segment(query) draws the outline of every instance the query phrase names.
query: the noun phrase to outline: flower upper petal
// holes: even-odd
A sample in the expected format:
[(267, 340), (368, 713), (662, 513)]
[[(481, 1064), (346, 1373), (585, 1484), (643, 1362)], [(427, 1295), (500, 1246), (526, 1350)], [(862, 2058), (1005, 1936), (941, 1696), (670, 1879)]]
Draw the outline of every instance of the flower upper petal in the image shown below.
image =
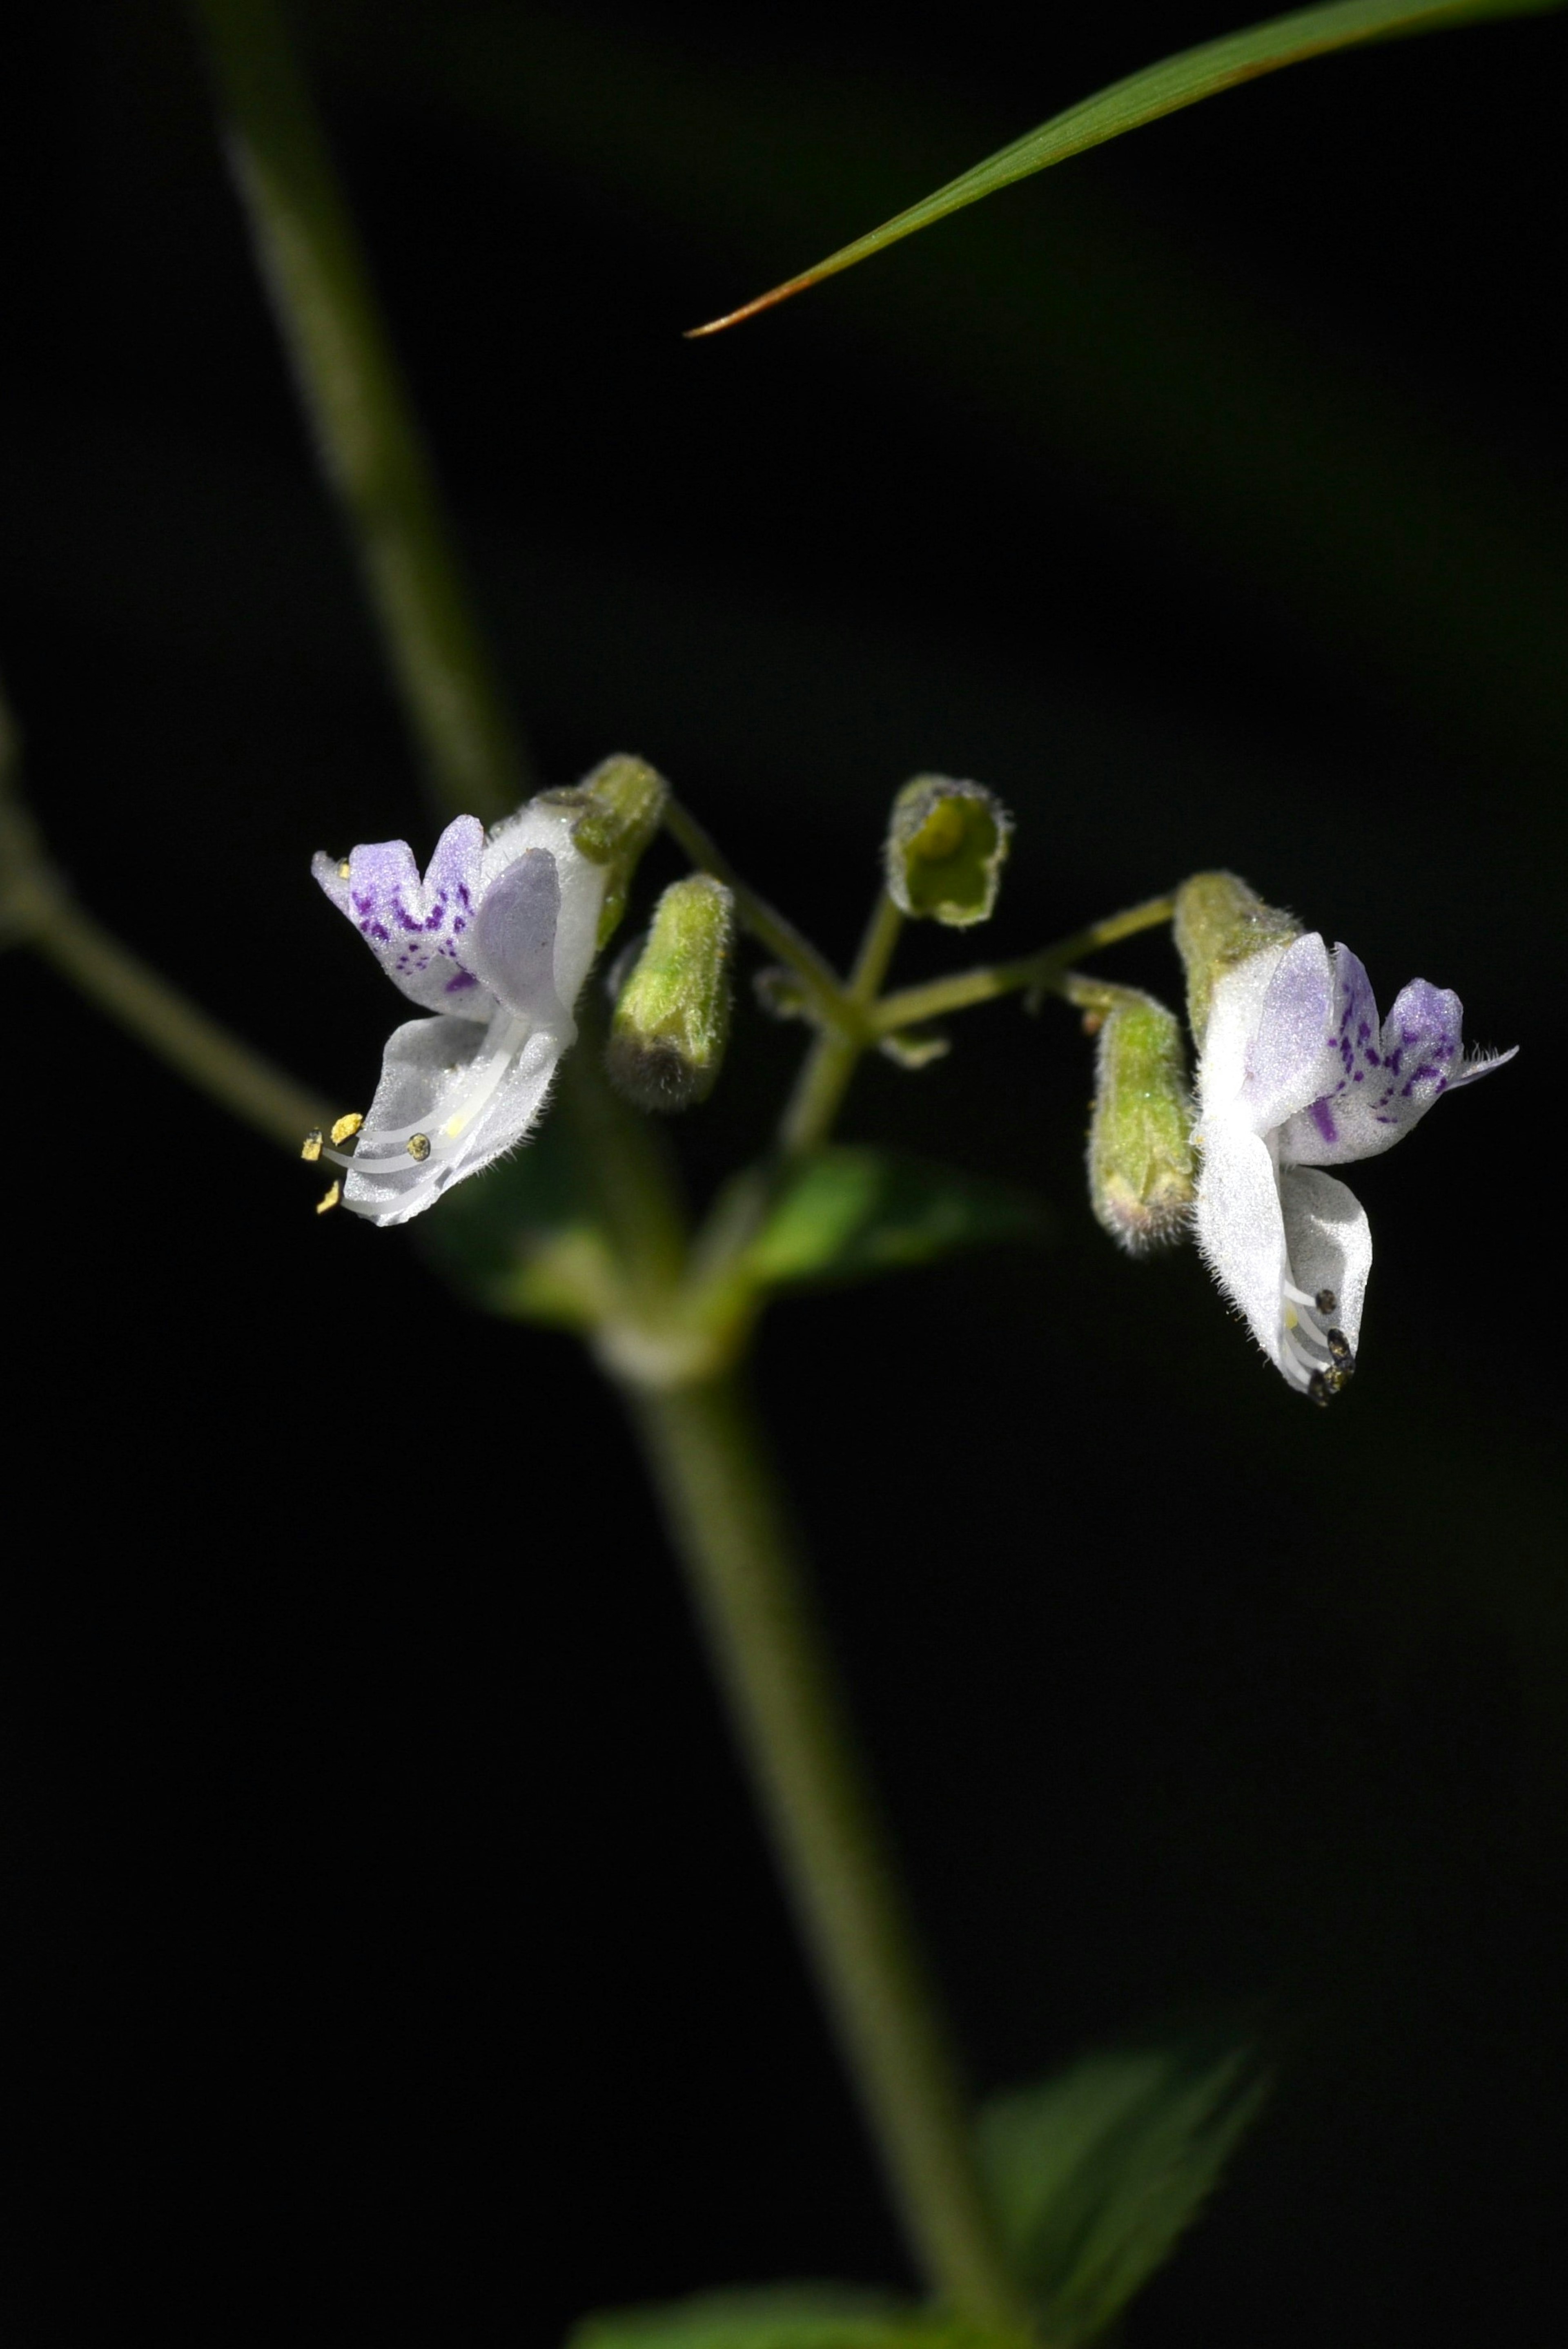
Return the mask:
[(313, 861), (312, 873), (327, 895), (357, 927), (386, 972), (404, 994), (423, 1008), (476, 1019), (488, 1019), (494, 1007), (468, 964), (465, 937), (478, 904), (484, 832), (477, 817), (463, 816), (449, 823), (441, 834), (422, 883), (412, 850), (402, 841), (357, 845), (342, 863), (319, 852)]
[(500, 874), (482, 895), (468, 947), (479, 978), (500, 1004), (535, 1025), (571, 1029), (571, 1016), (557, 996), (554, 975), (554, 950), (562, 895), (556, 858), (545, 846), (529, 848)]
[(1255, 1133), (1267, 1133), (1311, 1102), (1321, 1090), (1332, 1063), (1329, 1030), (1335, 978), (1322, 935), (1311, 932), (1293, 941), (1281, 955), (1269, 981), (1245, 1056), (1245, 1076), (1241, 1097)]
[(513, 864), (535, 849), (548, 849), (555, 859), (561, 881), (561, 899), (554, 936), (553, 961), (554, 991), (560, 1005), (569, 1012), (576, 1000), (598, 947), (598, 927), (610, 869), (585, 857), (572, 837), (578, 812), (534, 800), (495, 828), (486, 842), (480, 866), (480, 888), (487, 894)]

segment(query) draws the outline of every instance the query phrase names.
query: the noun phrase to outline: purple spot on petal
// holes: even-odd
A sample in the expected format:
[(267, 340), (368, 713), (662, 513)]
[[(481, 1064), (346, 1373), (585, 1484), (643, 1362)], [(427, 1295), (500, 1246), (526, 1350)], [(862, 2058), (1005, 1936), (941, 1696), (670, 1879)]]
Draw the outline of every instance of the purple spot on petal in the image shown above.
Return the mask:
[(1313, 1104), (1309, 1112), (1321, 1136), (1326, 1143), (1332, 1145), (1337, 1141), (1337, 1129), (1326, 1099), (1321, 1099)]
[(477, 982), (473, 974), (464, 971), (459, 973), (447, 982), (445, 992), (449, 994), (463, 991), (475, 986)]

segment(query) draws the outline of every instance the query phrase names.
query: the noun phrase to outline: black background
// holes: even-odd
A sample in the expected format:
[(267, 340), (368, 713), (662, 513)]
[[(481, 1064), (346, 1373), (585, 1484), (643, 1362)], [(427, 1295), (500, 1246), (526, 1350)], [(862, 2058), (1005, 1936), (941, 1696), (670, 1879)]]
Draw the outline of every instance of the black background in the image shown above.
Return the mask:
[[(1328, 60), (1190, 112), (1014, 191), (727, 339), (688, 346), (678, 331), (788, 274), (1075, 98), (1230, 20), (1171, 0), (1070, 22), (805, 5), (777, 17), (685, 5), (330, 5), (300, 12), (339, 155), (542, 778), (565, 781), (622, 746), (655, 758), (758, 882), (841, 957), (862, 921), (888, 794), (919, 768), (980, 775), (1018, 816), (992, 947), (1013, 953), (1215, 862), (1357, 947), (1385, 999), (1415, 971), (1462, 992), (1472, 1033), (1526, 1050), (1359, 1179), (1379, 1248), (1357, 1388), (1327, 1415), (1299, 1407), (1226, 1317), (1191, 1256), (1141, 1268), (1113, 1257), (1080, 1200), (1088, 1058), (1067, 1015), (975, 1014), (928, 1074), (868, 1068), (842, 1129), (1025, 1181), (1054, 1203), (1055, 1245), (778, 1308), (757, 1375), (975, 2080), (990, 2088), (1161, 2021), (1266, 2009), (1289, 2052), (1276, 2102), (1221, 2200), (1133, 2319), (1139, 2344), (1545, 2341), (1562, 2282), (1563, 1588), (1554, 1453), (1561, 1154), (1547, 1130), (1559, 992), (1567, 593), (1555, 240), (1563, 25), (1511, 23)], [(313, 1217), (314, 1183), (157, 1067), (37, 961), (10, 955), (9, 1239), (8, 2014), (41, 2206), (70, 2213), (69, 2253), (13, 2295), (14, 2338), (287, 2326), (291, 2337), (554, 2341), (582, 2308), (791, 2273), (901, 2278), (903, 2253), (804, 1979), (614, 1398), (567, 1341), (469, 1315), (407, 1235)], [(26, 736), (29, 794), (88, 905), (263, 1049), (346, 1103), (366, 1097), (395, 1007), (307, 881), (312, 849), (434, 829), (222, 178), (197, 54), (177, 12), (64, 4), (12, 59), (5, 160), (0, 664)], [(697, 1194), (764, 1135), (800, 1045), (743, 1013), (719, 1095), (679, 1136)], [(966, 942), (920, 936), (909, 974), (956, 963)], [(1170, 988), (1159, 943), (1115, 968)]]

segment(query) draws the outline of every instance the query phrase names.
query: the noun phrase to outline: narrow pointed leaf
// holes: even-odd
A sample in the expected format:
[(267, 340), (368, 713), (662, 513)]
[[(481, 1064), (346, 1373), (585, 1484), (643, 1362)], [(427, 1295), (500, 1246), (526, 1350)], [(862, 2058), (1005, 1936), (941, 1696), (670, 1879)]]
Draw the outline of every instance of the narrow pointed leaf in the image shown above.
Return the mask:
[(876, 2293), (834, 2285), (778, 2285), (749, 2290), (714, 2292), (659, 2307), (611, 2312), (586, 2318), (570, 2337), (566, 2349), (1026, 2349), (1026, 2344), (926, 2311), (904, 2307)]
[(1256, 2114), (1268, 2085), (1250, 2050), (1233, 2045), (1216, 2051), (1178, 2047), (1115, 2051), (1091, 2055), (1048, 2082), (992, 2100), (980, 2119), (980, 2152), (1006, 2245), (1037, 2309), (1043, 2334), (1058, 2349), (1095, 2341), (1166, 2259), (1211, 2194), (1230, 2155)]
[(863, 236), (734, 312), (691, 331), (693, 336), (711, 334), (766, 309), (1013, 182), (1235, 85), (1342, 47), (1452, 26), (1484, 17), (1548, 12), (1563, 0), (1329, 0), (1329, 4), (1290, 13), (1190, 48), (1119, 81), (1048, 120)]

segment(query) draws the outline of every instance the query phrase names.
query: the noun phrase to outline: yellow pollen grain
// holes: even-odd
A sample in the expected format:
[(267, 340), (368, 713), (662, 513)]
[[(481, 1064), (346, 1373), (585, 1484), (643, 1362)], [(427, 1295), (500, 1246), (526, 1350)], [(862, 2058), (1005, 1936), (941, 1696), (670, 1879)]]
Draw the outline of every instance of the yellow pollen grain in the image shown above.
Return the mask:
[(325, 1214), (336, 1207), (340, 1203), (342, 1193), (341, 1182), (335, 1180), (324, 1196), (317, 1204), (315, 1212), (319, 1215)]
[(313, 1129), (306, 1134), (302, 1144), (301, 1156), (304, 1162), (313, 1164), (319, 1160), (323, 1148), (323, 1134), (319, 1129)]
[(346, 881), (350, 879), (352, 868), (350, 860), (346, 858), (339, 861), (337, 867), (337, 876), (342, 880)]
[(331, 1141), (335, 1145), (340, 1145), (360, 1131), (364, 1123), (362, 1113), (351, 1112), (339, 1117), (331, 1127)]

